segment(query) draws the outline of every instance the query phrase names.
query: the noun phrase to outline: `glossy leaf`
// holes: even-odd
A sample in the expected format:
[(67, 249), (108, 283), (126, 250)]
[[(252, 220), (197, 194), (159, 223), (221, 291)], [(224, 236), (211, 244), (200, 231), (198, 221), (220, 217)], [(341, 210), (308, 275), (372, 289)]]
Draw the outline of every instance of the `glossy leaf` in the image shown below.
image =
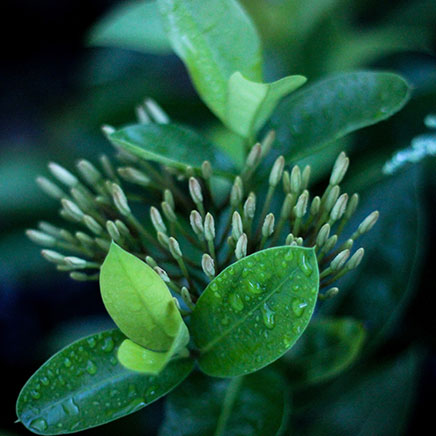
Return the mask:
[(310, 321), (316, 302), (319, 283), (318, 265), (313, 249), (298, 247), (276, 247), (257, 252), (232, 264), (211, 281), (199, 299), (191, 317), (191, 333), (199, 350), (199, 366), (208, 375), (222, 377), (236, 376), (258, 370), (277, 359), (291, 347), (301, 335)]
[(159, 376), (149, 376), (127, 370), (117, 361), (117, 348), (126, 337), (117, 329), (100, 333), (78, 341), (65, 348), (50, 359), (30, 378), (20, 393), (17, 404), (17, 414), (22, 423), (32, 432), (46, 435), (72, 433), (103, 424), (137, 411), (166, 394), (186, 378), (193, 368), (193, 361), (186, 359), (172, 361)]
[(175, 341), (183, 336), (184, 347), (189, 339), (189, 334), (172, 296), (165, 283), (153, 269), (135, 256), (127, 252), (113, 242), (101, 269), (100, 278), (100, 285), (101, 293), (105, 307), (116, 324), (127, 337), (137, 344), (156, 352), (166, 352), (172, 348)]
[(274, 372), (266, 370), (252, 375), (234, 378), (229, 380), (219, 380), (199, 374), (189, 379), (178, 389), (168, 397), (166, 408), (166, 417), (159, 436), (266, 436), (273, 436), (281, 434), (289, 412), (288, 398), (284, 381)]
[(334, 377), (352, 364), (359, 354), (365, 339), (365, 331), (361, 323), (350, 318), (332, 318), (330, 319), (314, 319), (309, 325), (305, 333), (293, 348), (283, 357), (283, 363), (286, 367), (286, 372), (291, 379), (293, 385), (318, 383)]
[(93, 26), (88, 37), (88, 41), (91, 46), (100, 46), (117, 47), (125, 49), (135, 50), (140, 52), (160, 54), (168, 54), (172, 52), (172, 49), (165, 32), (161, 16), (158, 10), (156, 2), (144, 1), (129, 1), (117, 5), (112, 9), (98, 22)]
[(409, 98), (409, 88), (405, 80), (396, 74), (372, 72), (357, 72), (338, 75), (301, 90), (280, 104), (272, 120), (271, 125), (277, 132), (278, 147), (281, 153), (285, 150), (286, 160), (294, 160), (310, 154), (315, 150), (323, 147), (335, 140), (356, 130), (376, 123), (389, 117), (402, 108)]
[(211, 110), (220, 118), (224, 120), (228, 81), (233, 72), (239, 71), (248, 79), (255, 81), (262, 81), (261, 53), (260, 42), (255, 27), (248, 16), (236, 0), (157, 0), (170, 42), (174, 50), (183, 61), (199, 94)]
[(138, 157), (156, 162), (179, 169), (184, 170), (189, 166), (195, 169), (199, 169), (204, 161), (208, 159), (218, 174), (225, 173), (231, 169), (232, 165), (228, 158), (205, 139), (193, 131), (183, 126), (170, 124), (153, 124), (145, 125), (139, 124), (129, 126), (116, 131), (108, 137), (111, 142)]
[(419, 170), (415, 167), (399, 173), (372, 186), (363, 193), (361, 203), (358, 211), (350, 224), (350, 234), (369, 212), (375, 209), (380, 210), (380, 219), (372, 230), (361, 239), (366, 251), (364, 260), (355, 273), (344, 277), (343, 282), (340, 286), (342, 293), (321, 310), (333, 312), (345, 316), (352, 316), (364, 322), (368, 332), (368, 345), (373, 346), (384, 338), (401, 315), (415, 285), (414, 279), (422, 250), (421, 225), (421, 207), (416, 188), (419, 182)]
[(274, 82), (266, 84), (252, 81), (245, 78), (240, 72), (236, 72), (230, 77), (228, 87), (228, 96), (226, 110), (225, 123), (230, 129), (244, 137), (250, 138), (263, 126), (281, 99), (303, 85), (307, 79), (302, 76), (289, 76)]

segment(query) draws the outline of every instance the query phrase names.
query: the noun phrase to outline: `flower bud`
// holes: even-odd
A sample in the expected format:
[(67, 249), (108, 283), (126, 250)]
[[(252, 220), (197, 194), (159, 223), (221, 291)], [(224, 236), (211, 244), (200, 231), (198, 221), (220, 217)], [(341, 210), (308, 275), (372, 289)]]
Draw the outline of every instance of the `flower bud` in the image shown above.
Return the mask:
[(191, 197), (195, 204), (198, 204), (203, 202), (203, 197), (202, 193), (201, 186), (197, 179), (193, 177), (189, 177), (189, 190)]
[(153, 226), (157, 232), (167, 233), (167, 229), (161, 215), (159, 211), (156, 207), (152, 206), (150, 209), (150, 215)]
[(112, 185), (112, 194), (114, 203), (117, 208), (121, 214), (125, 216), (129, 216), (131, 213), (131, 211), (127, 201), (127, 198), (120, 186), (114, 183)]
[(209, 254), (203, 254), (202, 259), (201, 265), (204, 272), (209, 278), (213, 278), (215, 275), (215, 269), (214, 262), (212, 258)]
[(66, 194), (54, 183), (48, 179), (44, 177), (41, 176), (36, 178), (36, 182), (43, 192), (52, 198), (59, 200), (64, 197), (65, 197)]
[(336, 160), (331, 174), (330, 181), (330, 185), (336, 185), (340, 184), (344, 177), (348, 168), (349, 164), (349, 158), (347, 157), (346, 156), (344, 152), (341, 152)]
[(235, 241), (237, 241), (242, 234), (243, 232), (243, 226), (242, 219), (240, 215), (236, 210), (233, 214), (232, 219), (232, 236)]
[(347, 249), (342, 251), (337, 255), (335, 257), (331, 262), (330, 267), (333, 271), (337, 271), (341, 269), (344, 265), (350, 255), (350, 250)]
[(207, 213), (205, 218), (204, 225), (204, 236), (207, 241), (213, 241), (215, 237), (215, 224), (213, 216), (209, 213)]
[(270, 213), (265, 217), (265, 218), (264, 222), (262, 226), (262, 233), (263, 237), (269, 237), (274, 231), (275, 219), (274, 214)]
[(246, 234), (244, 232), (239, 239), (238, 239), (235, 250), (235, 255), (238, 260), (246, 256), (247, 252), (248, 239)]
[(48, 164), (48, 167), (53, 176), (62, 183), (69, 187), (73, 187), (79, 183), (77, 177), (61, 166), (53, 162), (52, 162)]
[(269, 178), (269, 185), (273, 187), (277, 186), (281, 179), (283, 173), (285, 162), (285, 161), (283, 156), (279, 156), (273, 165)]

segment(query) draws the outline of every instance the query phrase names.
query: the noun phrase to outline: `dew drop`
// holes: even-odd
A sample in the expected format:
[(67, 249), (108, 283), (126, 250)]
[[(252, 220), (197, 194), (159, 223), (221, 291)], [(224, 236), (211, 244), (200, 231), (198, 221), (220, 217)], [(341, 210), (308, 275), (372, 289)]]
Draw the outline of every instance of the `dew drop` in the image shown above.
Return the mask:
[(43, 418), (38, 418), (31, 421), (30, 426), (34, 430), (42, 432), (47, 430), (48, 426), (47, 421)]
[(309, 261), (306, 256), (302, 253), (298, 261), (300, 270), (301, 270), (306, 277), (308, 277), (312, 274), (313, 270), (313, 267), (311, 266)]
[(68, 368), (69, 368), (73, 365), (72, 364), (71, 360), (68, 357), (64, 359), (64, 366)]
[(263, 321), (265, 325), (268, 329), (270, 329), (274, 328), (275, 324), (275, 313), (268, 305), (266, 301), (261, 309)]
[(37, 390), (32, 390), (30, 393), (31, 397), (34, 399), (39, 399), (41, 396), (40, 392)]
[(77, 415), (79, 412), (79, 408), (72, 398), (71, 398), (66, 401), (67, 402), (62, 403), (62, 408), (66, 415)]
[(246, 288), (250, 293), (255, 294), (260, 294), (264, 291), (258, 282), (253, 282), (249, 280), (248, 281)]
[(304, 312), (306, 307), (307, 307), (307, 303), (304, 301), (298, 298), (297, 298), (293, 300), (292, 305), (292, 309), (296, 317), (300, 317), (302, 316)]
[(156, 388), (155, 386), (151, 386), (145, 390), (145, 396), (146, 400), (148, 403), (155, 399), (156, 393)]
[(101, 346), (102, 351), (108, 353), (112, 351), (114, 347), (114, 342), (112, 338), (111, 337), (107, 337), (104, 341), (102, 347)]
[(86, 371), (91, 375), (95, 375), (97, 372), (97, 367), (95, 363), (93, 361), (89, 360), (88, 360), (86, 368)]
[(292, 250), (287, 250), (289, 251), (285, 254), (284, 259), (287, 261), (292, 261), (293, 257), (294, 257), (293, 254)]
[(234, 293), (229, 296), (230, 306), (237, 312), (239, 312), (243, 310), (244, 306), (244, 304), (242, 300), (238, 294)]
[(110, 363), (114, 366), (118, 364), (118, 361), (116, 357), (111, 357), (110, 359)]
[(285, 335), (283, 338), (283, 343), (286, 348), (289, 348), (291, 346), (292, 342), (292, 337), (289, 335)]
[(89, 337), (91, 338), (88, 338), (87, 342), (90, 348), (94, 348), (96, 344), (96, 341), (94, 337)]

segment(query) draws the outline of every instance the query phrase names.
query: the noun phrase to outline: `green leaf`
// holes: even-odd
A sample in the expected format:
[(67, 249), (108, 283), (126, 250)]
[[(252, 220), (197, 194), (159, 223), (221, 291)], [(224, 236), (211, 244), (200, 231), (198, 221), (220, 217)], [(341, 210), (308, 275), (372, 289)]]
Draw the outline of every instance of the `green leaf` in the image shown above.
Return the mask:
[(226, 175), (232, 168), (231, 161), (221, 152), (201, 136), (195, 132), (183, 126), (171, 124), (151, 124), (147, 125), (140, 124), (129, 126), (116, 131), (109, 135), (109, 140), (116, 145), (141, 158), (154, 161), (172, 167), (179, 169), (184, 170), (189, 166), (200, 171), (201, 164), (206, 160), (210, 161), (213, 167), (217, 169), (216, 173)]
[(232, 264), (211, 281), (199, 299), (191, 317), (191, 332), (195, 342), (199, 349), (199, 366), (208, 375), (222, 377), (236, 376), (258, 370), (279, 358), (297, 341), (309, 323), (316, 303), (319, 283), (318, 266), (313, 248), (291, 247), (277, 247), (257, 252)]
[(338, 75), (306, 88), (298, 92), (280, 104), (271, 122), (271, 127), (275, 129), (277, 134), (278, 147), (285, 156), (287, 161), (299, 159), (358, 129), (371, 125), (388, 118), (401, 109), (409, 98), (409, 88), (405, 80), (396, 74), (371, 72), (356, 72)]
[(119, 363), (116, 356), (118, 347), (125, 337), (119, 330), (115, 329), (97, 334), (73, 343), (52, 357), (30, 378), (20, 393), (17, 403), (17, 414), (22, 423), (34, 433), (50, 435), (76, 432), (112, 421), (134, 412), (153, 402), (173, 389), (188, 376), (193, 367), (193, 361), (186, 359), (172, 361), (159, 376), (149, 376), (127, 370)]
[(165, 283), (153, 269), (135, 256), (127, 252), (113, 242), (107, 256), (101, 268), (100, 279), (101, 293), (105, 307), (114, 321), (123, 333), (135, 343), (152, 351), (164, 353), (173, 350), (175, 341), (181, 346), (185, 346), (189, 339), (189, 333), (177, 308), (172, 296)]
[(314, 319), (309, 325), (305, 333), (293, 348), (282, 359), (293, 385), (318, 383), (329, 379), (337, 375), (351, 365), (359, 355), (365, 338), (365, 331), (361, 323), (351, 318), (344, 318), (340, 319), (333, 318), (329, 319)]
[(260, 42), (255, 27), (246, 13), (236, 0), (158, 0), (158, 5), (164, 19), (164, 24), (171, 44), (174, 50), (183, 61), (200, 96), (208, 106), (220, 119), (224, 120), (226, 103), (228, 80), (234, 72), (239, 71), (249, 80), (262, 81), (261, 51)]
[(116, 5), (112, 10), (93, 26), (88, 37), (88, 43), (92, 46), (103, 46), (116, 47), (148, 53), (159, 54), (170, 54), (172, 49), (165, 32), (161, 16), (158, 10), (156, 2), (142, 1), (131, 1)]
[(250, 138), (263, 126), (281, 99), (303, 85), (307, 79), (301, 75), (289, 76), (269, 84), (259, 83), (246, 79), (240, 72), (236, 72), (230, 77), (228, 87), (228, 94), (225, 118), (225, 123), (230, 129), (244, 137)]
[(266, 370), (252, 375), (225, 380), (218, 380), (199, 374), (191, 378), (169, 396), (166, 406), (166, 417), (159, 436), (272, 436), (281, 434), (286, 423), (289, 411), (288, 398), (284, 381), (274, 372)]

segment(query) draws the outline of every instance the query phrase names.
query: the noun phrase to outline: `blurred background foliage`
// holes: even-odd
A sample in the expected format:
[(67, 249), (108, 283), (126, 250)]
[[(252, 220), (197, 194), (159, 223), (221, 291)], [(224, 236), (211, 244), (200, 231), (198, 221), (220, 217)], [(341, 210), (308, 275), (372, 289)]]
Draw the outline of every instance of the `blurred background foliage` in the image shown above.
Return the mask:
[[(329, 169), (338, 150), (345, 148), (352, 158), (349, 185), (365, 193), (361, 212), (379, 207), (386, 218), (371, 237), (363, 275), (347, 278), (344, 295), (322, 307), (322, 312), (364, 318), (367, 311), (376, 313), (377, 329), (387, 334), (382, 339), (371, 337), (366, 346), (370, 356), (342, 376), (324, 382), (294, 396), (294, 433), (304, 435), (384, 435), (411, 434), (416, 423), (431, 425), (430, 404), (436, 382), (436, 356), (434, 348), (434, 281), (432, 273), (436, 193), (435, 160), (431, 158), (379, 184), (381, 167), (394, 151), (408, 146), (413, 137), (426, 131), (422, 121), (428, 113), (436, 112), (436, 0), (364, 0), (242, 0), (257, 25), (264, 44), (266, 78), (271, 81), (290, 74), (304, 74), (312, 82), (328, 74), (359, 69), (382, 69), (401, 73), (413, 87), (412, 98), (405, 108), (387, 122), (362, 130), (306, 160), (321, 171)], [(40, 192), (33, 179), (46, 171), (47, 161), (55, 161), (69, 167), (81, 156), (94, 160), (102, 153), (112, 151), (99, 129), (103, 123), (119, 126), (134, 120), (134, 108), (147, 95), (157, 100), (173, 119), (193, 125), (233, 154), (237, 139), (224, 130), (196, 95), (182, 64), (169, 50), (153, 3), (98, 0), (87, 2), (61, 1), (19, 2), (5, 1), (5, 14), (13, 31), (3, 27), (5, 45), (1, 73), (0, 158), (0, 283), (1, 367), (5, 380), (5, 405), (1, 410), (0, 434), (25, 434), (25, 429), (13, 424), (15, 399), (23, 383), (48, 356), (72, 340), (111, 325), (103, 310), (96, 284), (76, 284), (42, 260), (38, 248), (25, 239), (24, 230), (42, 219), (56, 217), (56, 205)], [(161, 420), (163, 404), (159, 402), (141, 412), (105, 427), (92, 430), (88, 434), (154, 434)]]

